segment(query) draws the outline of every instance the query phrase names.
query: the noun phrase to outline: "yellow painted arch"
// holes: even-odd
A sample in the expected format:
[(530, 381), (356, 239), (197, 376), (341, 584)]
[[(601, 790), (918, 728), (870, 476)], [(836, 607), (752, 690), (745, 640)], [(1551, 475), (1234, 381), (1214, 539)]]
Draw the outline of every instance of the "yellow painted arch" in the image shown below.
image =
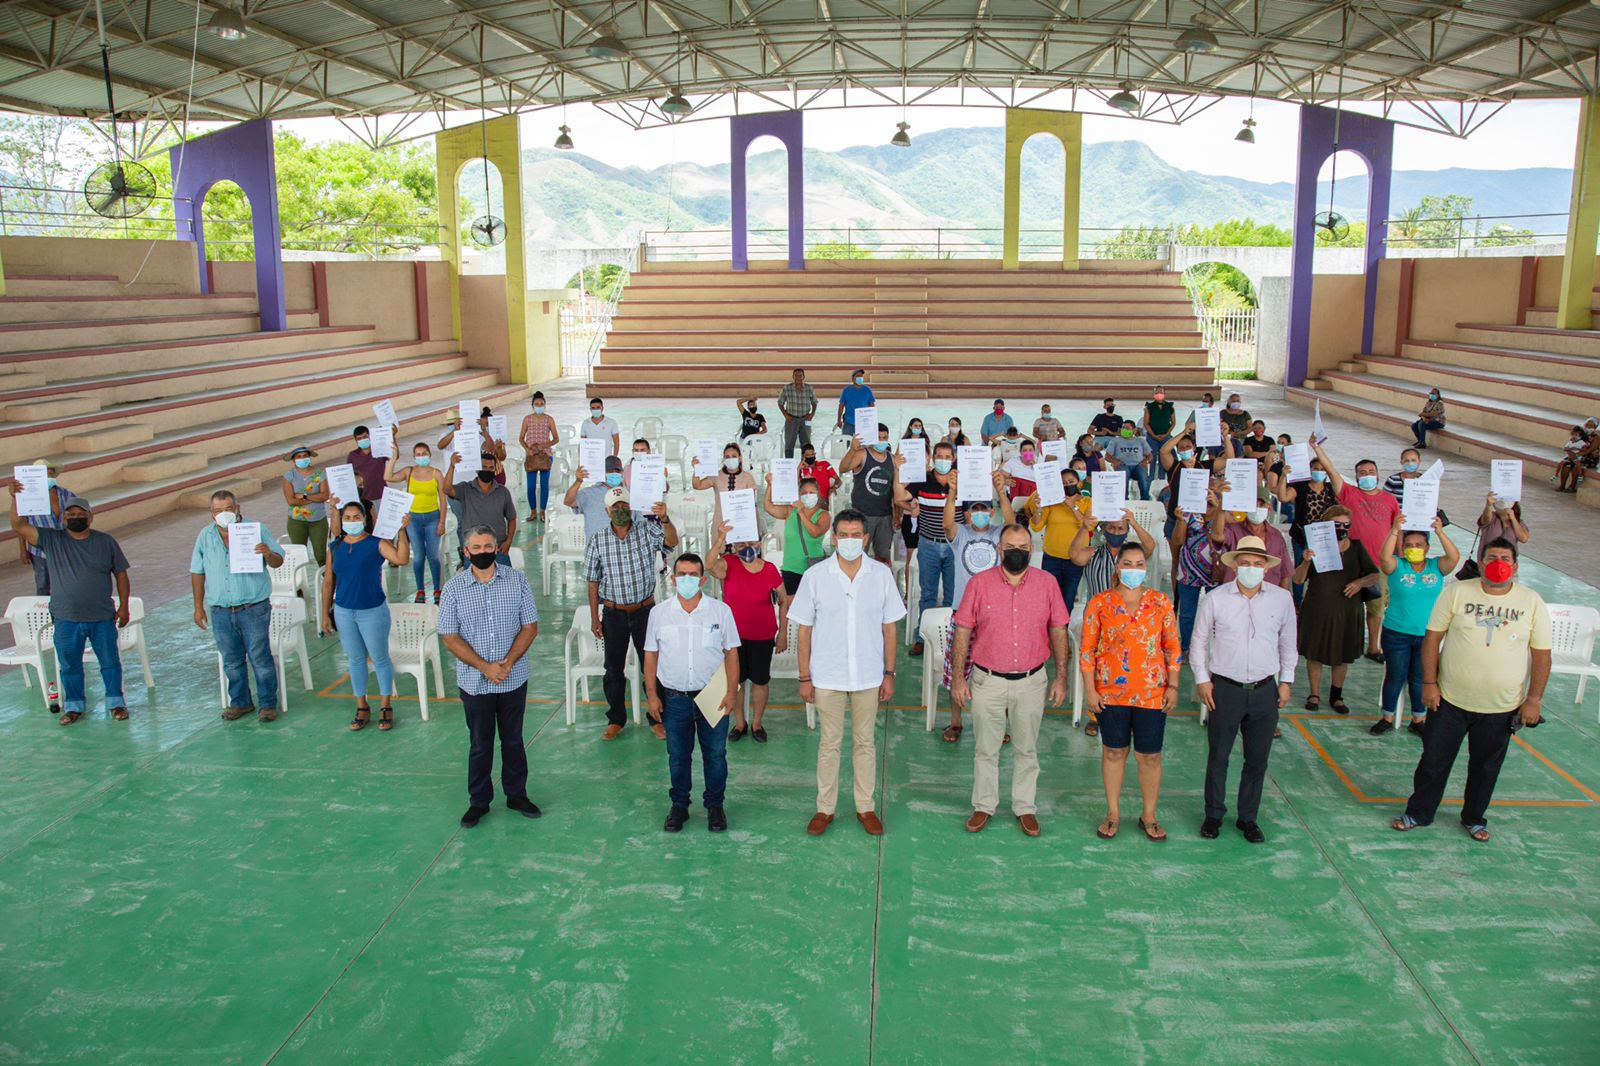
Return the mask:
[(1056, 137), (1063, 144), (1065, 160), (1062, 245), (1064, 269), (1076, 269), (1079, 264), (1079, 234), (1082, 148), (1082, 113), (1020, 108), (1008, 108), (1006, 112), (1004, 178), (1003, 263), (1004, 269), (1018, 269), (1020, 261), (1020, 157), (1023, 144), (1032, 136), (1042, 133)]

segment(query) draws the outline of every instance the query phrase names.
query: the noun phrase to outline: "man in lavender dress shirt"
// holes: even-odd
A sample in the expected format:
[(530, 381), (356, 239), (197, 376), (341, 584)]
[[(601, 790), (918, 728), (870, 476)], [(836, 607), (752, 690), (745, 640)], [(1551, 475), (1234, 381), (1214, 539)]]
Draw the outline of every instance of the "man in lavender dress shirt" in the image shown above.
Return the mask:
[(1226, 807), (1224, 799), (1229, 759), (1236, 735), (1242, 735), (1244, 759), (1238, 794), (1237, 826), (1248, 842), (1263, 843), (1265, 838), (1256, 821), (1271, 744), (1281, 708), (1287, 705), (1297, 660), (1296, 617), (1291, 593), (1264, 581), (1265, 574), (1281, 561), (1270, 555), (1260, 537), (1241, 537), (1236, 548), (1221, 557), (1224, 565), (1235, 570), (1235, 578), (1212, 589), (1199, 605), (1188, 657), (1200, 699), (1210, 713), (1208, 724), (1209, 751), (1204, 791), (1206, 817), (1200, 831), (1203, 838), (1217, 839)]

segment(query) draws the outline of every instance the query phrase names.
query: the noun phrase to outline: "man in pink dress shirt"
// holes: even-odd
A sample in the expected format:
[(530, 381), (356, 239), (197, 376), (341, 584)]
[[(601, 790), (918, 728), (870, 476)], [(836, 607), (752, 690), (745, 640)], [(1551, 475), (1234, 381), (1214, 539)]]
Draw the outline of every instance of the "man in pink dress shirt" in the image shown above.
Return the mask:
[[(1046, 661), (1055, 658), (1055, 679), (1049, 683), (1048, 700), (1058, 707), (1064, 702), (1069, 676), (1067, 630), (1069, 615), (1057, 582), (1045, 572), (1029, 565), (1033, 539), (1023, 525), (1007, 524), (1000, 536), (1001, 566), (973, 575), (953, 616), (952, 703), (959, 709), (969, 704), (976, 736), (973, 811), (966, 830), (978, 833), (992, 817), (999, 803), (999, 752), (1009, 725), (1013, 754), (1012, 808), (1024, 833), (1033, 838), (1040, 834), (1036, 803), (1037, 743), (1046, 697)], [(972, 664), (971, 681), (966, 680), (969, 651)]]

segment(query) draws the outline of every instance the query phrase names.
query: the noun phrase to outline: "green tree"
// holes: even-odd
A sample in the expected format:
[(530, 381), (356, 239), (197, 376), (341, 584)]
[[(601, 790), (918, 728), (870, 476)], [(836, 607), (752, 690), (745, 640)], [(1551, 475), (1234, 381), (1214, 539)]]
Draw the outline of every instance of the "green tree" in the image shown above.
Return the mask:
[(571, 277), (566, 284), (565, 288), (578, 288), (581, 276), (583, 290), (605, 301), (611, 301), (619, 287), (625, 286), (629, 276), (628, 271), (618, 264), (605, 263), (589, 267)]
[(806, 257), (811, 259), (826, 260), (852, 260), (871, 259), (872, 255), (869, 249), (850, 243), (835, 240), (816, 244), (807, 249)]

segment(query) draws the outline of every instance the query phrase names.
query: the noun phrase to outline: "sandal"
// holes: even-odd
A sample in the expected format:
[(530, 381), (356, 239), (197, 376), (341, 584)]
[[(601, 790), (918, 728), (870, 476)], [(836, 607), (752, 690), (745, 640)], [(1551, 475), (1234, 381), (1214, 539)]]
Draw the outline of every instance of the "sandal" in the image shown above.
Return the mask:
[(78, 720), (84, 717), (84, 712), (71, 711), (62, 713), (58, 720), (60, 725), (65, 726), (73, 724)]
[(1096, 830), (1098, 836), (1102, 839), (1110, 840), (1116, 836), (1118, 831), (1118, 822), (1114, 819), (1107, 817)]
[(1488, 842), (1490, 838), (1486, 825), (1482, 824), (1478, 824), (1463, 827), (1472, 840), (1482, 843)]
[(1147, 823), (1141, 816), (1138, 820), (1139, 827), (1152, 842), (1165, 842), (1167, 834), (1157, 821), (1153, 819)]
[(1305, 702), (1304, 709), (1308, 711), (1316, 711), (1320, 709), (1320, 696), (1314, 693), (1309, 696)]
[(1420, 828), (1423, 824), (1418, 822), (1407, 814), (1392, 820), (1391, 826), (1394, 830), (1402, 832), (1407, 832), (1416, 828)]
[(440, 602), (442, 593), (440, 589), (435, 589), (433, 593), (433, 603), (437, 606)]
[(1347, 715), (1350, 713), (1349, 708), (1344, 700), (1342, 698), (1331, 701), (1330, 708), (1337, 713), (1343, 715)]
[(1011, 736), (1009, 733), (1003, 735), (1002, 743), (1007, 744), (1011, 742)]
[(1281, 728), (1275, 727), (1273, 735), (1273, 739), (1281, 739), (1283, 735)]
[(380, 710), (380, 715), (378, 727), (380, 731), (387, 731), (393, 728), (393, 712), (391, 707), (382, 707)]
[(1084, 729), (1084, 735), (1088, 737), (1097, 737), (1099, 732), (1097, 721), (1092, 717)]
[(370, 722), (371, 712), (370, 706), (358, 706), (354, 717), (350, 723), (349, 727), (351, 731), (360, 731)]
[(111, 709), (111, 719), (118, 721), (126, 721), (129, 717), (129, 713), (127, 707), (119, 707)]
[(952, 723), (946, 727), (942, 734), (942, 738), (945, 742), (952, 743), (958, 742), (963, 729), (961, 725)]
[(426, 602), (426, 591), (422, 589), (418, 589), (415, 594), (413, 602), (417, 604), (422, 604)]

